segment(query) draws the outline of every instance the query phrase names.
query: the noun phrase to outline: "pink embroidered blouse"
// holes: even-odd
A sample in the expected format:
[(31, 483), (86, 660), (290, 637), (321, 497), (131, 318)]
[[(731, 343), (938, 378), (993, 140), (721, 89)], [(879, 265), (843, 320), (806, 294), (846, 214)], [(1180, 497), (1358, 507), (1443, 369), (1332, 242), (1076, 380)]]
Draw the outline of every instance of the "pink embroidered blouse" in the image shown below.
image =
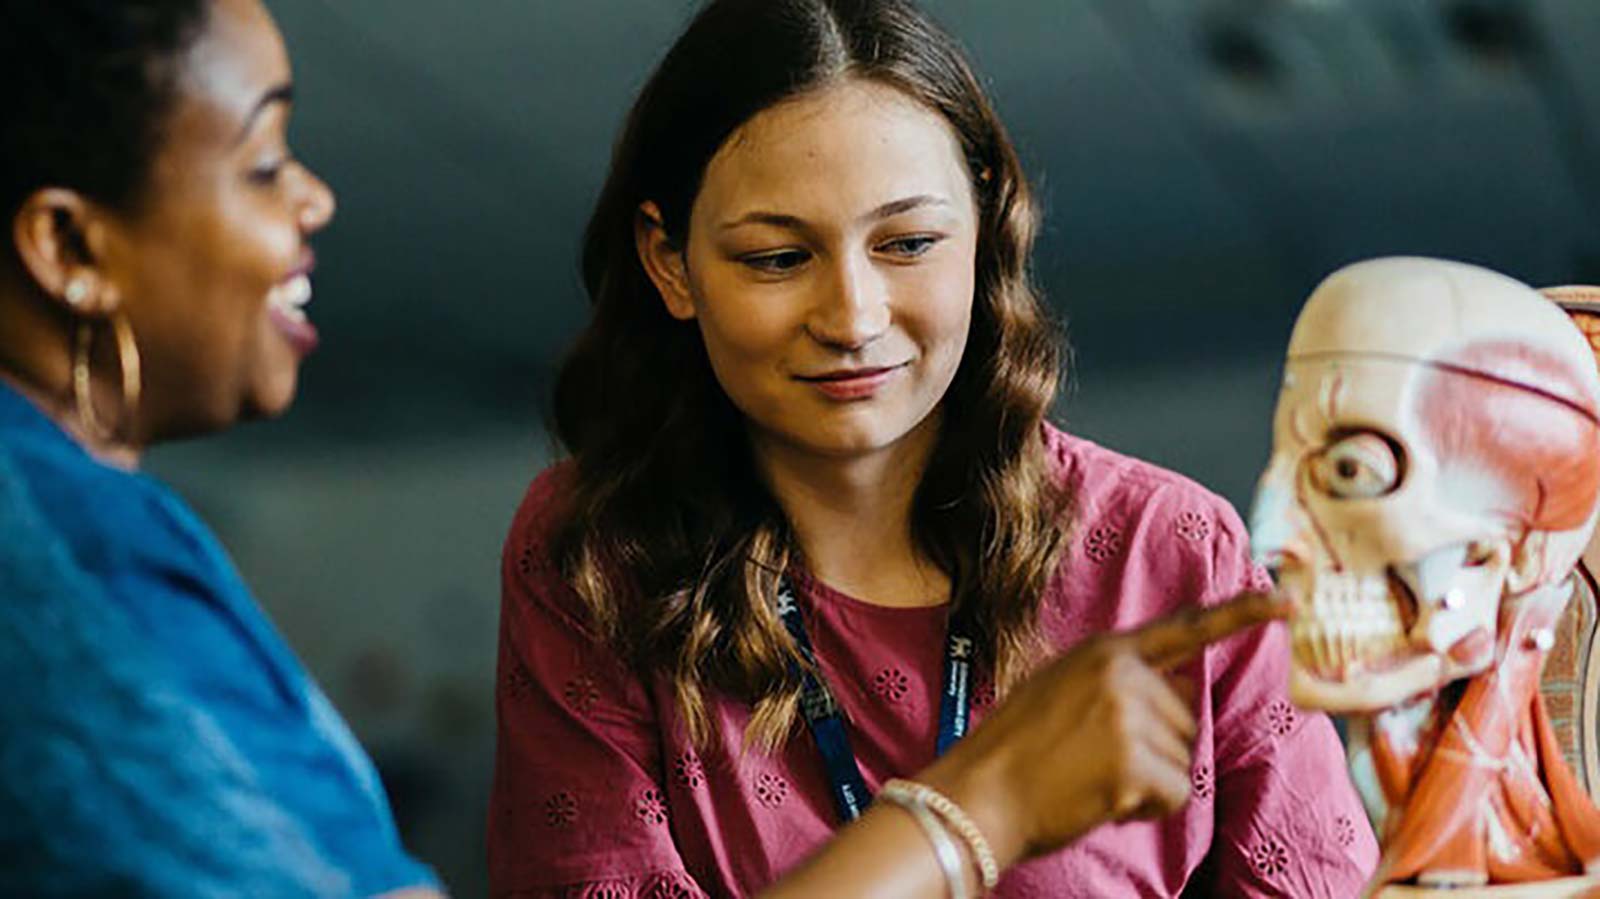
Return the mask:
[[(506, 543), (497, 704), (499, 729), (487, 848), (494, 896), (616, 899), (751, 895), (825, 843), (838, 825), (826, 774), (812, 738), (802, 726), (775, 757), (746, 753), (740, 745), (749, 710), (726, 697), (712, 703), (721, 734), (714, 746), (698, 752), (685, 740), (669, 685), (637, 677), (587, 634), (581, 609), (546, 553), (551, 511), (571, 469), (557, 464), (532, 482)], [(1106, 826), (1052, 855), (1019, 866), (1003, 875), (996, 897), (1293, 896), (1338, 899), (1358, 895), (1377, 860), (1377, 846), (1346, 773), (1341, 747), (1328, 719), (1296, 710), (1285, 697), (1287, 650), (1281, 624), (1214, 645), (1190, 667), (1199, 690), (1191, 800), (1181, 812), (1161, 821)], [(1215, 603), (1265, 579), (1250, 562), (1244, 528), (1227, 503), (1182, 477), (1047, 427), (1045, 436), (1058, 476), (1076, 505), (1070, 545), (1044, 600), (1043, 624), (1053, 644), (1064, 650), (1089, 633), (1130, 628), (1191, 603)], [(851, 743), (869, 788), (925, 768), (933, 759), (946, 613), (942, 607), (904, 609), (873, 606), (796, 572), (795, 585), (820, 664), (848, 717)], [(993, 689), (979, 682), (973, 718), (978, 725), (993, 702)]]

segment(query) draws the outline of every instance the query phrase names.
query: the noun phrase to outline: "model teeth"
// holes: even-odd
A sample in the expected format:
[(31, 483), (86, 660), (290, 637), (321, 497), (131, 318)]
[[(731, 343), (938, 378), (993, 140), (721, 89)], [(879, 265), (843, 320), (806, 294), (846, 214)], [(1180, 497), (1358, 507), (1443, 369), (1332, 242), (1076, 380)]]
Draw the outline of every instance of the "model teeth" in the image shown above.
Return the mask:
[(1322, 572), (1317, 578), (1308, 605), (1298, 609), (1291, 628), (1292, 649), (1298, 665), (1324, 679), (1339, 680), (1392, 659), (1405, 648), (1406, 642), (1399, 608), (1390, 595), (1387, 579), (1383, 577), (1365, 577)]

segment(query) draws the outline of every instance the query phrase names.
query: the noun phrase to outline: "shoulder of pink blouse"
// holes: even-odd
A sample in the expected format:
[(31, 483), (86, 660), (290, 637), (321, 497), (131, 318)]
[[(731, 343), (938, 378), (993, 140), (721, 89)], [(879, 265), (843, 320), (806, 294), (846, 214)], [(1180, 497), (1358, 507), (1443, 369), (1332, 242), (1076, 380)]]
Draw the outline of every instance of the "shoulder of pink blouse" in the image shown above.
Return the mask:
[(567, 512), (573, 466), (564, 462), (544, 471), (531, 483), (515, 516), (504, 546), (497, 701), (497, 751), (487, 835), (491, 894), (498, 896), (704, 896), (685, 870), (666, 823), (670, 814), (661, 780), (661, 735), (647, 686), (611, 647), (593, 637), (582, 602), (566, 583), (550, 551), (551, 540)]
[(1094, 618), (1099, 627), (1128, 627), (1167, 613), (1189, 603), (1215, 603), (1248, 586), (1265, 587), (1265, 575), (1248, 562), (1248, 536), (1236, 512), (1224, 499), (1183, 475), (1109, 449), (1046, 424), (1044, 436), (1051, 467), (1068, 501), (1068, 532), (1054, 599), (1067, 602), (1116, 590), (1115, 614), (1103, 608)]
[(579, 599), (568, 586), (554, 558), (552, 543), (556, 532), (569, 512), (570, 492), (576, 473), (575, 463), (567, 459), (546, 468), (530, 483), (514, 516), (502, 550), (503, 601), (531, 601), (575, 623), (587, 619)]
[(570, 494), (576, 475), (576, 464), (570, 459), (550, 465), (533, 479), (526, 490), (516, 512), (508, 535), (507, 550), (529, 544), (547, 545), (568, 509)]
[(1113, 485), (1126, 481), (1149, 488), (1177, 486), (1211, 497), (1218, 502), (1224, 502), (1188, 477), (1150, 462), (1112, 450), (1086, 438), (1069, 433), (1047, 421), (1042, 427), (1042, 434), (1052, 466), (1064, 485), (1090, 489)]

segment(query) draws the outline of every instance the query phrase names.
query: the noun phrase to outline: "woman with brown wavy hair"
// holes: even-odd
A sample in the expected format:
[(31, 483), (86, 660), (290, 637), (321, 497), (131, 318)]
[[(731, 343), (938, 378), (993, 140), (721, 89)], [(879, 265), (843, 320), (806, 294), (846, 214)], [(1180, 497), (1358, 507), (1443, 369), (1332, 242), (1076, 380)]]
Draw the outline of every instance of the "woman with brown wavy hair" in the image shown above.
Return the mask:
[[(1027, 276), (1037, 216), (1025, 176), (1003, 127), (956, 44), (906, 0), (712, 0), (669, 51), (631, 111), (586, 237), (582, 269), (595, 312), (556, 385), (555, 427), (573, 456), (535, 479), (512, 527), (505, 552), (498, 749), (490, 839), (491, 878), (497, 895), (743, 895), (797, 867), (876, 795), (885, 800), (783, 887), (797, 894), (963, 895), (970, 885), (993, 886), (998, 869), (1073, 841), (1069, 848), (1006, 872), (1001, 895), (1353, 895), (1376, 856), (1327, 720), (1298, 714), (1285, 701), (1283, 636), (1275, 628), (1219, 639), (1277, 613), (1260, 598), (1222, 604), (1260, 582), (1241, 525), (1226, 504), (1184, 479), (1069, 436), (1044, 421), (1058, 389), (1063, 343)], [(1128, 636), (1090, 636), (1137, 627), (1174, 611), (1186, 615)], [(1021, 687), (1029, 672), (1076, 646)]]

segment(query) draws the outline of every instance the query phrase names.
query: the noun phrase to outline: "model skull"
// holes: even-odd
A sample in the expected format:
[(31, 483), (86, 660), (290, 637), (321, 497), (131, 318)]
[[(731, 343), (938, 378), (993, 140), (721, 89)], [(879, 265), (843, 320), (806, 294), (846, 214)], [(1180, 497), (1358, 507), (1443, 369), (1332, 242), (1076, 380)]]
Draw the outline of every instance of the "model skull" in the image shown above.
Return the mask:
[(1252, 518), (1253, 548), (1297, 606), (1292, 635), (1291, 693), (1302, 706), (1340, 712), (1368, 712), (1393, 706), (1491, 666), (1513, 631), (1535, 641), (1550, 639), (1550, 630), (1509, 627), (1510, 601), (1566, 579), (1593, 529), (1600, 478), (1600, 381), (1589, 346), (1559, 308), (1522, 283), (1476, 267), (1435, 260), (1400, 258), (1363, 262), (1331, 275), (1306, 303), (1291, 338), (1274, 428), (1274, 453), (1261, 481)]

